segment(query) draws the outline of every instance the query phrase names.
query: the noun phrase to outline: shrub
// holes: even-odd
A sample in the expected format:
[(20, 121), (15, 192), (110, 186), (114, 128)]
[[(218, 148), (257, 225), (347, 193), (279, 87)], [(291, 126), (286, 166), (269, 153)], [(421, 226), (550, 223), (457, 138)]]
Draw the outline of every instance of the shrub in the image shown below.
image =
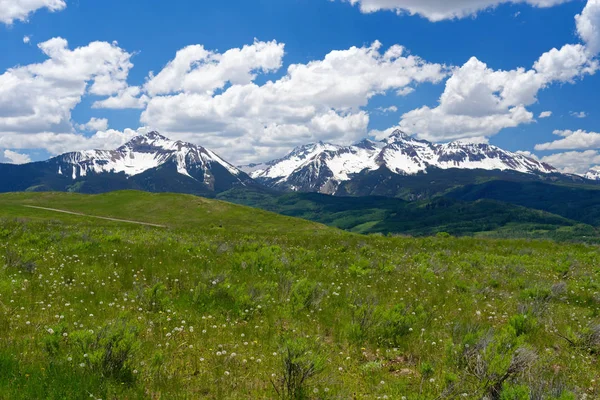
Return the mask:
[(305, 399), (309, 398), (309, 394), (308, 386), (310, 380), (323, 371), (325, 364), (325, 359), (318, 350), (313, 349), (305, 339), (287, 339), (280, 350), (281, 357), (281, 370), (279, 376), (272, 379), (272, 385), (277, 394), (280, 399)]
[(537, 321), (532, 317), (525, 314), (519, 314), (510, 318), (509, 325), (513, 327), (517, 336), (528, 334), (532, 332), (536, 329), (537, 325)]
[(308, 310), (316, 308), (322, 299), (322, 292), (317, 284), (306, 279), (301, 279), (293, 284), (291, 291), (290, 300), (293, 311)]
[(378, 330), (377, 335), (380, 342), (393, 346), (398, 346), (411, 331), (411, 330), (418, 320), (426, 315), (425, 310), (421, 307), (416, 308), (413, 315), (413, 310), (403, 304), (399, 304), (391, 308), (379, 307), (377, 316), (378, 322)]
[(118, 321), (115, 323), (107, 325), (95, 334), (91, 331), (82, 330), (71, 333), (71, 339), (75, 345), (79, 347), (83, 354), (87, 354), (86, 361), (89, 367), (103, 376), (130, 382), (133, 380), (131, 365), (132, 358), (135, 353), (140, 347), (140, 342), (137, 337), (138, 331), (136, 327), (124, 321)]

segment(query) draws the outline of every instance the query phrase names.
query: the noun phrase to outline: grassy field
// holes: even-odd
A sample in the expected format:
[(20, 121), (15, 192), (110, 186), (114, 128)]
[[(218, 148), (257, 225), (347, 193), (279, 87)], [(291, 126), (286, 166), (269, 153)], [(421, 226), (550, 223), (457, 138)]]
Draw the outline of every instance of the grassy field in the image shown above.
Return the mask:
[[(284, 216), (222, 202), (183, 195), (118, 192), (95, 196), (61, 193), (0, 194), (0, 399), (483, 399), (600, 399), (600, 253), (597, 246), (539, 241), (447, 237), (408, 238), (359, 235)], [(166, 228), (150, 227), (28, 208), (25, 204), (162, 225)]]

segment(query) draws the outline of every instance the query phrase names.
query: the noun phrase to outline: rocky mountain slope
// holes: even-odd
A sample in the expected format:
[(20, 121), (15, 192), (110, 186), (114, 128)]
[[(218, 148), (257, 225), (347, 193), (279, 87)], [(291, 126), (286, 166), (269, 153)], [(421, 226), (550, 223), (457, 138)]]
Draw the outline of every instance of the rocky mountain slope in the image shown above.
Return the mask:
[(366, 139), (354, 145), (348, 146), (339, 146), (320, 142), (298, 147), (285, 157), (264, 164), (240, 167), (258, 181), (270, 187), (298, 191), (306, 191), (336, 194), (342, 183), (353, 181), (360, 173), (384, 170), (396, 175), (402, 176), (424, 174), (436, 169), (487, 170), (511, 171), (527, 174), (550, 174), (559, 172), (551, 166), (520, 154), (510, 152), (488, 144), (459, 142), (437, 144), (411, 137), (400, 131), (396, 131), (386, 139), (377, 142)]
[(253, 185), (253, 181), (248, 175), (223, 159), (210, 150), (190, 143), (170, 140), (156, 132), (151, 132), (145, 135), (138, 136), (116, 150), (92, 150), (67, 153), (43, 162), (39, 162), (22, 165), (12, 165), (0, 164), (0, 172), (6, 179), (0, 186), (0, 191), (45, 190), (65, 190), (89, 192), (98, 192), (128, 188), (155, 191), (168, 191), (203, 194), (224, 191), (236, 186)]

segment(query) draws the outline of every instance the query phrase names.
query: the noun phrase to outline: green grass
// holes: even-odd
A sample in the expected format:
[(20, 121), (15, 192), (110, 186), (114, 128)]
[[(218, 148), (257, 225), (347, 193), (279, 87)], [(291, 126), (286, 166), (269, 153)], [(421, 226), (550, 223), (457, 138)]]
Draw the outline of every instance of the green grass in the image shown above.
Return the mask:
[[(95, 196), (60, 193), (0, 194), (0, 399), (270, 399), (277, 398), (346, 399), (353, 398), (378, 399), (480, 399), (485, 396), (498, 399), (592, 399), (600, 396), (598, 355), (600, 351), (600, 254), (595, 246), (531, 240), (437, 237), (417, 238), (364, 236), (241, 206), (184, 195), (119, 192)], [(167, 225), (154, 228), (25, 208), (25, 204)]]

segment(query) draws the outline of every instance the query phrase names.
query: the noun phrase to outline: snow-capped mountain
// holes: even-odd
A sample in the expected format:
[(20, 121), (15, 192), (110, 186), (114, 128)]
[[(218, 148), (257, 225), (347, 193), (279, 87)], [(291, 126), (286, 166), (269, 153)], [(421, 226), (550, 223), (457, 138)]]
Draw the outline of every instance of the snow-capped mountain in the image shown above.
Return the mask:
[(596, 181), (600, 181), (600, 167), (595, 167), (591, 169), (583, 176), (587, 179)]
[(180, 141), (173, 141), (161, 135), (157, 132), (151, 132), (145, 135), (138, 136), (116, 150), (95, 150), (67, 153), (52, 160), (58, 164), (57, 173), (69, 175), (74, 179), (92, 173), (118, 173), (122, 172), (129, 176), (134, 176), (167, 163), (173, 163), (177, 168), (178, 173), (195, 179), (192, 175), (197, 175), (198, 170), (209, 171), (215, 166), (220, 166), (235, 176), (242, 176), (239, 182), (243, 182), (243, 172), (227, 162), (211, 151), (200, 146)]
[(8, 189), (0, 188), (0, 191), (25, 190), (79, 190), (94, 192), (122, 189), (137, 189), (153, 191), (169, 191), (200, 194), (224, 191), (236, 186), (254, 185), (254, 181), (245, 173), (229, 163), (210, 150), (190, 143), (170, 140), (156, 132), (151, 132), (145, 135), (137, 136), (116, 150), (92, 150), (67, 153), (53, 158), (47, 161), (15, 166), (1, 165), (7, 172)]
[(437, 144), (414, 138), (398, 130), (384, 140), (377, 142), (366, 139), (354, 145), (348, 146), (339, 146), (322, 142), (298, 147), (285, 157), (264, 164), (263, 168), (242, 169), (247, 171), (255, 179), (271, 187), (290, 189), (296, 191), (314, 191), (323, 193), (334, 194), (341, 183), (351, 181), (355, 175), (365, 172), (386, 169), (397, 175), (414, 175), (420, 173), (426, 173), (433, 168), (446, 170), (452, 168), (473, 170), (477, 169), (488, 170), (513, 171), (530, 174), (547, 174), (559, 172), (552, 166), (516, 153), (510, 152), (488, 144), (459, 142)]

